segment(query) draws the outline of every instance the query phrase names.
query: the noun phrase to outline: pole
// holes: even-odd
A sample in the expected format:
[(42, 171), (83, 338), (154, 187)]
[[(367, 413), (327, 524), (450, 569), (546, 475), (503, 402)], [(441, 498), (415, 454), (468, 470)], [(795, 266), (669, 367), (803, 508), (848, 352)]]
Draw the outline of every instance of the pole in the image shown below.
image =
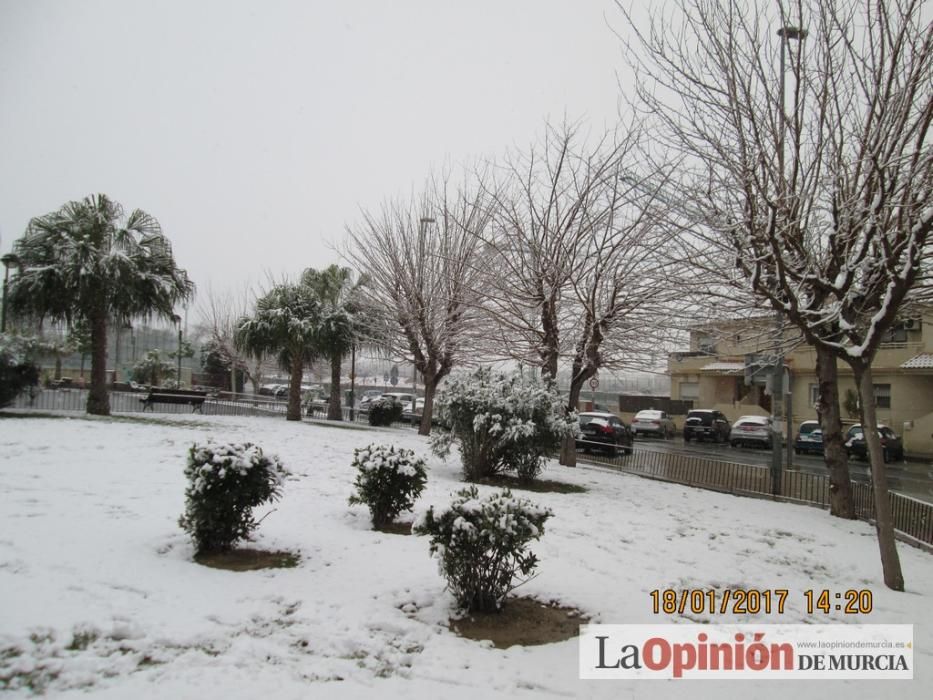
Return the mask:
[(8, 287), (9, 268), (5, 267), (3, 287), (3, 291), (2, 308), (0, 308), (0, 332), (6, 332), (7, 307)]
[(182, 330), (181, 325), (179, 322), (178, 333), (178, 339), (177, 362), (177, 375), (176, 382), (177, 388), (181, 388), (181, 369), (182, 347)]
[(351, 344), (351, 368), (350, 377), (351, 381), (350, 390), (350, 421), (355, 423), (355, 342)]

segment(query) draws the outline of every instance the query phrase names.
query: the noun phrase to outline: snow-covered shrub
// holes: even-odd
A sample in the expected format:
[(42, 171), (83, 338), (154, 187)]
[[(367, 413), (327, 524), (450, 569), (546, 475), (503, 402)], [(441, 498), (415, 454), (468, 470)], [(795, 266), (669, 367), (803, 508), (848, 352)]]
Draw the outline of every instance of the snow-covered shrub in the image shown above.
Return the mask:
[(284, 480), (288, 473), (275, 455), (264, 455), (261, 448), (251, 443), (225, 444), (209, 441), (205, 444), (193, 444), (189, 451), (185, 475), (188, 481), (185, 513), (179, 518), (179, 525), (193, 538), (197, 554), (229, 550), (238, 540), (247, 538), (258, 525), (252, 514), (253, 507), (279, 499)]
[(369, 507), (374, 528), (379, 528), (393, 521), (402, 510), (410, 510), (423, 490), (427, 479), (424, 459), (416, 459), (413, 451), (390, 446), (370, 445), (368, 447), (355, 450), (352, 464), (358, 471), (355, 482), (356, 493), (349, 498), (350, 504), (364, 504)]
[(573, 435), (576, 429), (575, 415), (566, 416), (561, 398), (555, 386), (543, 384), (535, 378), (524, 378), (514, 374), (495, 373), (485, 367), (472, 373), (451, 378), (439, 393), (436, 405), (437, 415), (441, 426), (432, 439), (432, 447), (439, 456), (447, 456), (453, 443), (459, 444), (465, 479), (473, 481), (504, 471), (515, 471), (522, 480), (531, 480), (539, 474), (545, 459), (556, 455), (563, 437)]
[(509, 592), (529, 577), (537, 565), (537, 558), (525, 548), (532, 541), (541, 538), (545, 521), (553, 514), (550, 510), (536, 505), (527, 499), (515, 497), (507, 490), (491, 494), (482, 500), (475, 485), (458, 492), (448, 510), (435, 514), (433, 507), (420, 517), (413, 528), (414, 534), (430, 536), (431, 554), (439, 559), (439, 567), (458, 603), (470, 612), (496, 612)]
[(388, 426), (401, 420), (403, 412), (401, 404), (391, 399), (380, 399), (370, 403), (368, 411), (368, 420), (370, 425), (375, 426)]
[(29, 359), (38, 343), (35, 339), (24, 339), (20, 337), (6, 334), (0, 334), (0, 407), (9, 405), (22, 392), (28, 388), (37, 386), (39, 378), (39, 369), (36, 364)]

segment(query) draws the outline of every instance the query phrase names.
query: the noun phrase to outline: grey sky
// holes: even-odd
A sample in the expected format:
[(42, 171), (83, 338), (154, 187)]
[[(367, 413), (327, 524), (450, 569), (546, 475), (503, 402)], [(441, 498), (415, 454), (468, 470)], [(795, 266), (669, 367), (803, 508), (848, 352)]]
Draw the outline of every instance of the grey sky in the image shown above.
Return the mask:
[(199, 288), (230, 289), (338, 261), (330, 248), (359, 211), (419, 185), (432, 166), (500, 154), (507, 146), (527, 144), (541, 129), (545, 117), (583, 119), (598, 129), (615, 122), (619, 97), (615, 73), (623, 67), (619, 43), (606, 23), (620, 24), (612, 0), (347, 0), (189, 2), (0, 0), (0, 252), (7, 252), (30, 218), (92, 193), (105, 192), (128, 208), (140, 207), (157, 217), (173, 242), (178, 263), (188, 269)]

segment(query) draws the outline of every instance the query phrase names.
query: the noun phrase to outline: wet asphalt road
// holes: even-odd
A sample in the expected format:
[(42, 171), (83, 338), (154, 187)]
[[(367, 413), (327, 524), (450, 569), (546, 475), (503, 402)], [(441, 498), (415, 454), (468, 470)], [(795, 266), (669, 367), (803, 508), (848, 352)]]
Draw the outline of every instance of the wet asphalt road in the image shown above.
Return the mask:
[[(726, 444), (700, 443), (692, 442), (685, 444), (680, 436), (671, 441), (641, 436), (635, 442), (635, 448), (710, 458), (725, 461), (767, 467), (772, 463), (770, 450), (743, 447), (734, 448)], [(933, 463), (905, 461), (886, 464), (889, 486), (890, 490), (933, 504)], [(793, 469), (816, 474), (826, 474), (826, 468), (821, 455), (792, 455)], [(868, 483), (870, 478), (867, 462), (853, 459), (848, 462), (852, 481)], [(786, 462), (786, 447), (783, 453)]]

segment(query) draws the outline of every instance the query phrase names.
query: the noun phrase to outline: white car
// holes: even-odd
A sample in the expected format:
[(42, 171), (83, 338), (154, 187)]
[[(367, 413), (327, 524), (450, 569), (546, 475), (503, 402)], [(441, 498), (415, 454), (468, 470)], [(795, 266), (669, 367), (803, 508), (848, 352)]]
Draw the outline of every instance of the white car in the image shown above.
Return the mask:
[(730, 434), (729, 440), (732, 447), (745, 446), (754, 446), (771, 448), (773, 443), (772, 419), (768, 417), (752, 415), (748, 416), (742, 416), (733, 424)]
[(676, 427), (673, 421), (666, 412), (652, 409), (640, 411), (635, 415), (630, 427), (636, 436), (649, 435), (655, 435), (667, 439), (672, 438), (676, 432)]

